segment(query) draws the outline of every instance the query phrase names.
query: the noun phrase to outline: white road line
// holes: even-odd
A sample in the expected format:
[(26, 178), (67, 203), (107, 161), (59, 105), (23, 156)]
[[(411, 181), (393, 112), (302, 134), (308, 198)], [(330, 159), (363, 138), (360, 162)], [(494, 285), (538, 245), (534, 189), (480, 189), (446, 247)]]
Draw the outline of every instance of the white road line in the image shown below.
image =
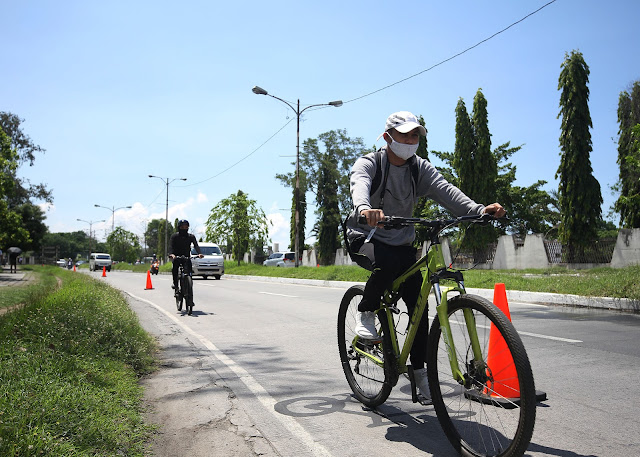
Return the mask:
[(267, 411), (280, 421), (284, 427), (308, 447), (312, 452), (314, 456), (325, 457), (332, 457), (331, 453), (323, 446), (315, 441), (313, 437), (299, 424), (292, 417), (275, 413), (275, 407), (276, 401), (268, 393), (247, 371), (226, 355), (209, 340), (184, 324), (176, 315), (169, 312), (158, 305), (146, 299), (134, 295), (129, 292), (125, 292), (133, 298), (148, 304), (154, 307), (176, 323), (185, 331), (195, 337), (223, 363), (236, 374), (245, 385), (256, 397)]
[(278, 296), (294, 298), (300, 298), (297, 296), (289, 295), (285, 294), (275, 293), (260, 291), (258, 293), (262, 294)]

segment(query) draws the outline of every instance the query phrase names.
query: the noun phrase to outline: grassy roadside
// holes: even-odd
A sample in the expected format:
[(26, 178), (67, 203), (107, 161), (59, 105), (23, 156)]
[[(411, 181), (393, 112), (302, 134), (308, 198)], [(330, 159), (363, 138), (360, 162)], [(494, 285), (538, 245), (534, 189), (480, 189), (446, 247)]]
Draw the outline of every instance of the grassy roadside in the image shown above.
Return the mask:
[[(139, 326), (137, 318), (121, 295), (108, 286), (85, 275), (80, 275), (55, 267), (35, 267), (33, 271), (43, 279), (38, 284), (3, 292), (3, 305), (10, 306), (9, 300), (25, 303), (25, 307), (0, 316), (0, 456), (45, 455), (49, 456), (144, 455), (144, 446), (151, 430), (144, 424), (141, 413), (142, 390), (138, 383), (139, 376), (153, 369), (154, 340)], [(62, 287), (52, 291), (51, 280), (55, 276), (62, 278)], [(14, 298), (4, 301), (9, 294)]]
[[(495, 283), (505, 283), (508, 290), (570, 294), (589, 296), (640, 299), (640, 264), (620, 269), (608, 268), (598, 268), (586, 270), (570, 270), (560, 267), (545, 269), (513, 270), (469, 270), (464, 273), (466, 286), (472, 288), (493, 288)], [(241, 262), (240, 266), (235, 261), (225, 261), (225, 274), (279, 277), (325, 280), (365, 282), (368, 278), (369, 272), (357, 266), (333, 266), (286, 268), (269, 267)], [(117, 264), (114, 268), (139, 272), (146, 272), (149, 265), (139, 265)], [(171, 263), (161, 266), (160, 271), (171, 272)]]
[[(587, 296), (626, 298), (640, 300), (640, 265), (618, 269), (608, 268), (598, 268), (587, 270), (568, 270), (564, 268), (556, 268), (540, 270), (472, 270), (464, 272), (466, 286), (470, 288), (493, 288), (495, 283), (505, 283), (508, 290), (557, 293)], [(236, 262), (225, 262), (225, 274), (284, 277), (311, 279), (365, 282), (369, 276), (369, 272), (357, 266), (337, 266), (286, 268), (268, 267), (243, 263), (238, 266)]]

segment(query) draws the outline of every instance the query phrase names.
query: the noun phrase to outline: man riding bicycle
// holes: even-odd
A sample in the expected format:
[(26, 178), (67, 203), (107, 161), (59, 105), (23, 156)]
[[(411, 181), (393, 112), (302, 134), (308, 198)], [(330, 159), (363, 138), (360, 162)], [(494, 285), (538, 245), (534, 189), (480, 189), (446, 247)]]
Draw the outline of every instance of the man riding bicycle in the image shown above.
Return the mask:
[[(172, 272), (173, 278), (172, 288), (177, 290), (178, 286), (178, 275), (179, 265), (182, 264), (186, 274), (191, 273), (191, 261), (189, 257), (191, 250), (192, 243), (200, 258), (204, 257), (201, 251), (196, 238), (193, 234), (188, 234), (189, 224), (188, 220), (180, 220), (178, 223), (178, 232), (172, 235), (169, 242), (168, 255), (173, 262)], [(183, 256), (187, 259), (175, 258), (178, 256)]]
[[(415, 226), (407, 226), (397, 230), (377, 230), (371, 233), (385, 215), (411, 217), (418, 197), (429, 197), (457, 216), (472, 214), (492, 213), (496, 217), (502, 217), (506, 212), (498, 202), (487, 206), (476, 203), (456, 187), (446, 181), (430, 162), (416, 155), (421, 135), (426, 137), (426, 130), (412, 113), (404, 111), (392, 114), (388, 117), (384, 131), (378, 138), (383, 137), (387, 144), (376, 153), (370, 153), (356, 160), (352, 168), (350, 182), (353, 209), (347, 222), (347, 232), (354, 260), (361, 266), (373, 272), (365, 286), (362, 300), (358, 307), (356, 333), (363, 339), (374, 340), (378, 339), (375, 323), (375, 312), (379, 307), (381, 296), (397, 276), (416, 261), (416, 250), (412, 245), (415, 238)], [(428, 313), (424, 312), (411, 352), (411, 363), (419, 391), (426, 399), (429, 393), (425, 364), (428, 330)], [(406, 280), (402, 297), (411, 316), (417, 300), (422, 280), (419, 273)], [(376, 172), (382, 172), (379, 185), (375, 184)], [(358, 216), (365, 216), (367, 224), (358, 223)]]

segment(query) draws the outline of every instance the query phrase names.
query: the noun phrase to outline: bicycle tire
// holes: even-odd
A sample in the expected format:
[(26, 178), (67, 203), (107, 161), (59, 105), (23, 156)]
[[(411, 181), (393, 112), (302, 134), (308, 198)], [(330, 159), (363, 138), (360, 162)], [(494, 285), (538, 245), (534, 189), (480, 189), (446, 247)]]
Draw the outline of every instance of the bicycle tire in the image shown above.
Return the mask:
[(191, 315), (193, 310), (193, 284), (192, 277), (186, 275), (185, 280), (185, 301), (187, 313), (189, 315)]
[[(460, 371), (465, 374), (466, 381), (463, 386), (453, 378), (448, 356), (439, 321), (435, 319), (431, 327), (428, 343), (427, 360), (428, 377), (433, 404), (439, 421), (447, 437), (455, 449), (463, 456), (483, 456), (506, 457), (522, 456), (526, 451), (532, 437), (536, 414), (536, 397), (534, 380), (528, 357), (519, 335), (507, 317), (489, 301), (477, 296), (463, 294), (448, 300), (449, 319)], [(474, 361), (463, 313), (464, 308), (473, 311), (483, 359), (479, 365)], [(494, 338), (492, 357), (488, 364), (490, 332), (499, 332), (503, 339), (502, 348), (497, 351)]]
[[(348, 289), (342, 299), (339, 309), (337, 327), (338, 344), (341, 363), (348, 383), (356, 398), (365, 405), (372, 408), (384, 403), (392, 390), (393, 366), (386, 361), (392, 360), (391, 339), (386, 331), (382, 331), (382, 342), (377, 344), (367, 344), (363, 343), (360, 347), (370, 353), (383, 360), (383, 367), (378, 365), (368, 358), (356, 352), (352, 345), (355, 335), (356, 317), (358, 305), (362, 299), (364, 287), (357, 285)], [(376, 325), (380, 330), (380, 320)]]
[(182, 274), (179, 278), (177, 292), (175, 297), (176, 301), (177, 310), (182, 312), (183, 300), (183, 277)]

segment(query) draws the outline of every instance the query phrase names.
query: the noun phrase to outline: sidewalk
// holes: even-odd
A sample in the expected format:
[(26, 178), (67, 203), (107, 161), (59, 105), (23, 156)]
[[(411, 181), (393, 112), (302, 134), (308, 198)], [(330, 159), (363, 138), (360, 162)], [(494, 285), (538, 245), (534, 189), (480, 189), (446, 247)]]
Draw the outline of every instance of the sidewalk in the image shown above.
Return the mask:
[(0, 287), (14, 286), (18, 286), (25, 285), (31, 282), (33, 278), (33, 276), (30, 272), (26, 272), (19, 267), (18, 268), (17, 273), (10, 273), (9, 267), (4, 267), (4, 266), (0, 268)]

